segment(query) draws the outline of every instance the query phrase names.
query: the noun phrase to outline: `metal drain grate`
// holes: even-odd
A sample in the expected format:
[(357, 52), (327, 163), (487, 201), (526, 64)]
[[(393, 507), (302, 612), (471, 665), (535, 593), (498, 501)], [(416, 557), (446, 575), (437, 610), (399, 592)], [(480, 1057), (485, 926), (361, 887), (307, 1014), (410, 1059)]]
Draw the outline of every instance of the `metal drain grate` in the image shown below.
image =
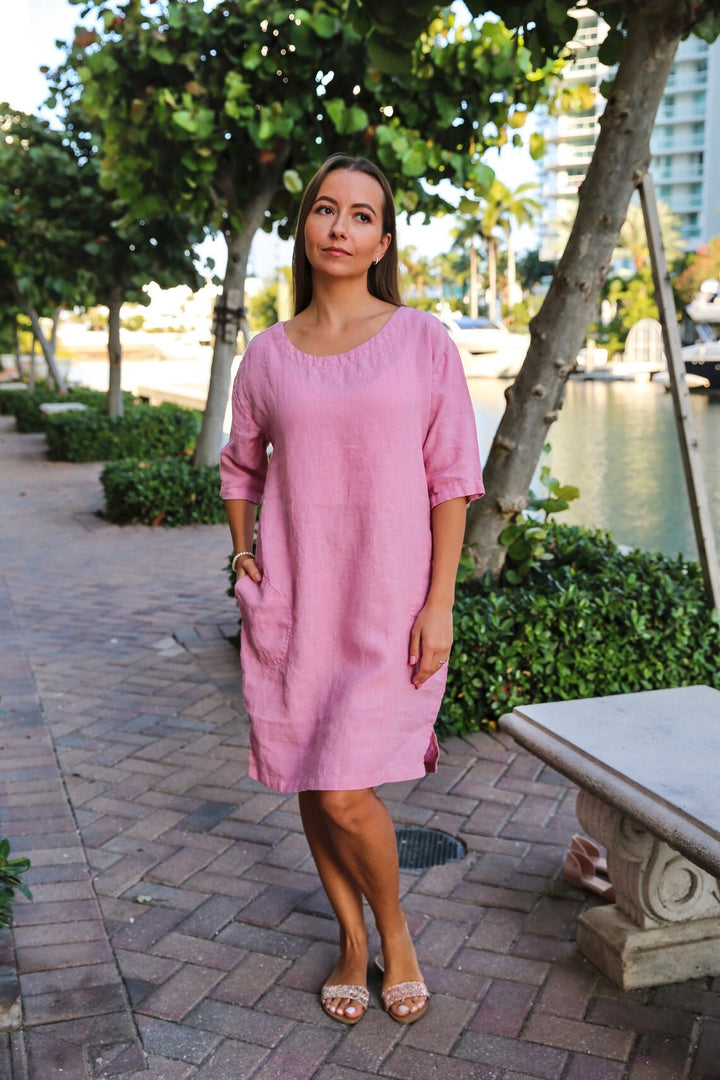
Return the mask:
[(420, 870), (462, 859), (466, 853), (466, 848), (462, 841), (442, 831), (416, 827), (406, 827), (395, 829), (398, 849), (400, 868), (404, 870)]

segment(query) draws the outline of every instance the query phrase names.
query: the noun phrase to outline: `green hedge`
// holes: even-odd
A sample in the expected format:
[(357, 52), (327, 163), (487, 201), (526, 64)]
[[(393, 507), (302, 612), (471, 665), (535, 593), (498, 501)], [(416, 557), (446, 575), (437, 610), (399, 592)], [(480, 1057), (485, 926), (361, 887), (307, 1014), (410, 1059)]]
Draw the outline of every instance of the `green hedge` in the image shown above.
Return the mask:
[(128, 458), (157, 458), (184, 453), (194, 445), (200, 428), (200, 414), (192, 410), (181, 409), (169, 403), (158, 406), (138, 405), (127, 412), (124, 417), (110, 417), (94, 410), (83, 413), (61, 413), (47, 417), (46, 432), (48, 455), (51, 459), (75, 462), (98, 461), (110, 461)]
[(126, 460), (112, 462), (105, 466), (101, 476), (106, 502), (105, 517), (118, 524), (134, 522), (153, 525), (164, 524), (170, 526), (198, 523), (212, 524), (226, 521), (224, 506), (219, 494), (220, 480), (218, 467), (195, 468), (188, 457), (144, 461)]
[[(40, 409), (41, 404), (55, 402), (77, 402), (87, 405), (89, 409), (102, 412), (106, 409), (107, 394), (84, 387), (71, 387), (65, 395), (61, 395), (56, 391), (41, 384), (33, 391), (3, 391), (0, 386), (0, 414), (15, 415), (18, 432), (24, 433), (41, 432), (46, 430), (47, 417)], [(132, 394), (125, 392), (124, 397), (126, 407), (130, 407), (136, 400)]]
[(720, 624), (705, 600), (699, 564), (639, 550), (623, 553), (608, 534), (555, 523), (548, 523), (547, 560), (533, 567), (519, 585), (494, 585), (484, 580), (459, 584), (454, 614), (455, 642), (448, 673), (448, 685), (439, 720), (439, 734), (444, 737), (493, 725), (502, 714), (523, 703), (573, 699), (701, 683), (720, 688)]

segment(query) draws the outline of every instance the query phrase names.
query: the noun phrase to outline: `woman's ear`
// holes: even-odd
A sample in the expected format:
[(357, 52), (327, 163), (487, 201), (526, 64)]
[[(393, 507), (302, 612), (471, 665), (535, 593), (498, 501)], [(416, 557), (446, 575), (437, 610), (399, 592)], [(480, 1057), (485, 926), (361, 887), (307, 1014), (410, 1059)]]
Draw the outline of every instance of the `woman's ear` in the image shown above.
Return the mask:
[(386, 233), (382, 238), (375, 253), (374, 260), (376, 264), (381, 260), (387, 251), (392, 241), (392, 237), (390, 233)]

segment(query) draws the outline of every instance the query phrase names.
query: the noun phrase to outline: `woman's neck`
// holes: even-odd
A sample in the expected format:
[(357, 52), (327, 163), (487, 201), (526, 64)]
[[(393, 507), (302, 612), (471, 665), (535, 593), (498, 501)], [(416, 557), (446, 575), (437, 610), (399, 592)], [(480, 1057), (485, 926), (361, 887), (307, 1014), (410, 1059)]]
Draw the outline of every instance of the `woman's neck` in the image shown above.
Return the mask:
[(385, 303), (370, 293), (365, 282), (359, 282), (355, 280), (342, 281), (319, 278), (313, 281), (313, 297), (307, 308), (302, 312), (303, 320), (310, 324), (320, 326), (344, 326), (358, 319), (363, 319), (386, 307)]

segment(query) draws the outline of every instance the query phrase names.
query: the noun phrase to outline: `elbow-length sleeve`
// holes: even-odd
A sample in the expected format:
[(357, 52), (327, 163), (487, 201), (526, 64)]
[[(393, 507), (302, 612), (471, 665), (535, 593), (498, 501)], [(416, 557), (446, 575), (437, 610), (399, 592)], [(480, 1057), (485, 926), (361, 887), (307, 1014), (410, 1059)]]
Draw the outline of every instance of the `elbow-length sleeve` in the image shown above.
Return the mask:
[(444, 341), (436, 343), (433, 365), (430, 416), (423, 452), (431, 508), (453, 498), (464, 497), (469, 502), (482, 496), (484, 491), (474, 412), (460, 356), (455, 345), (444, 332)]
[(224, 500), (243, 499), (259, 505), (262, 498), (268, 466), (267, 449), (270, 442), (255, 418), (251, 399), (246, 356), (241, 362), (234, 382), (232, 398), (232, 419), (230, 437), (220, 453), (220, 495)]

